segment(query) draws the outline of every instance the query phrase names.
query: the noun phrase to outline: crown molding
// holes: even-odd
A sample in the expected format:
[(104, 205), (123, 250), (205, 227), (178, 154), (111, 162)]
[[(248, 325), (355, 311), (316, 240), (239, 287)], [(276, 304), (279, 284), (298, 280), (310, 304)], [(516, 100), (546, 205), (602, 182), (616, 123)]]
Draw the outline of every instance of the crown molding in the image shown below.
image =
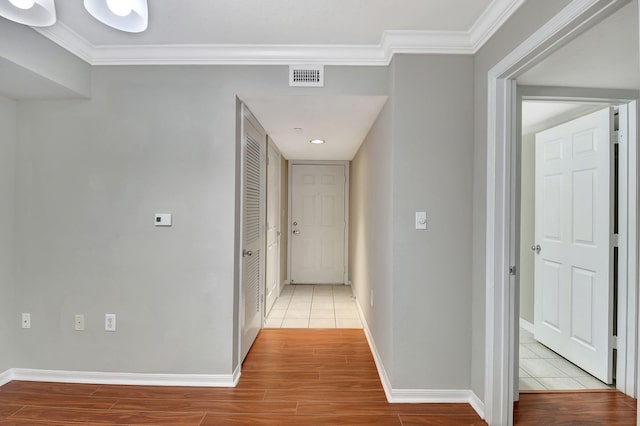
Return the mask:
[(474, 54), (526, 0), (494, 0), (468, 31), (407, 31), (389, 30), (384, 32), (380, 44), (376, 45), (274, 45), (256, 44), (252, 45), (216, 44), (125, 45), (94, 45), (60, 21), (53, 26), (33, 29), (57, 44), (66, 49), (91, 65), (287, 65), (293, 63), (301, 63), (330, 65), (383, 66), (389, 64), (394, 54)]
[(469, 31), (471, 47), (474, 53), (478, 51), (498, 30), (520, 6), (524, 4), (526, 0), (493, 0), (489, 6), (473, 25)]

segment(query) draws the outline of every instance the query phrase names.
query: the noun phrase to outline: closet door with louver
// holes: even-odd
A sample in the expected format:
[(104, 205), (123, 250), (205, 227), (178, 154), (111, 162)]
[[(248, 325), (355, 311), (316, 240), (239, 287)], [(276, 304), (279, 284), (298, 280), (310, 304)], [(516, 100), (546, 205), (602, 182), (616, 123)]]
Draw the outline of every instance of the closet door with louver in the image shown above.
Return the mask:
[(241, 282), (241, 327), (242, 333), (241, 350), (243, 361), (262, 326), (262, 294), (264, 279), (264, 229), (265, 213), (264, 209), (265, 201), (265, 152), (266, 134), (259, 124), (245, 107), (243, 111), (242, 140), (242, 184), (243, 188), (242, 205), (242, 241)]

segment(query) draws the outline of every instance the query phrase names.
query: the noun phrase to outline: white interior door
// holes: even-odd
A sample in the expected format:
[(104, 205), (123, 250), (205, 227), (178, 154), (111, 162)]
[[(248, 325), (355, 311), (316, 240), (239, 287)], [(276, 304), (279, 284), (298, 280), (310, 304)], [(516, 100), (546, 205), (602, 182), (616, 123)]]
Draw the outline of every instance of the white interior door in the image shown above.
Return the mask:
[(290, 278), (292, 283), (319, 284), (344, 283), (345, 261), (345, 196), (346, 170), (344, 165), (293, 165), (291, 181), (291, 203), (290, 222), (292, 233), (290, 237), (291, 251), (291, 273)]
[(267, 249), (266, 260), (266, 286), (265, 309), (267, 316), (279, 294), (280, 273), (280, 211), (281, 199), (280, 195), (281, 173), (281, 155), (274, 146), (272, 142), (269, 141), (267, 155), (268, 160), (267, 173), (267, 226), (266, 245)]
[(241, 295), (241, 357), (245, 358), (262, 326), (263, 306), (261, 298), (264, 285), (264, 225), (265, 211), (264, 207), (265, 193), (265, 150), (266, 136), (264, 131), (246, 108), (243, 106), (242, 135), (242, 183), (243, 187), (242, 206), (242, 226)]
[(611, 196), (611, 114), (608, 108), (536, 134), (535, 223), (535, 280), (534, 333), (537, 340), (606, 383), (612, 383), (613, 283), (610, 266), (612, 253), (610, 240), (612, 231)]

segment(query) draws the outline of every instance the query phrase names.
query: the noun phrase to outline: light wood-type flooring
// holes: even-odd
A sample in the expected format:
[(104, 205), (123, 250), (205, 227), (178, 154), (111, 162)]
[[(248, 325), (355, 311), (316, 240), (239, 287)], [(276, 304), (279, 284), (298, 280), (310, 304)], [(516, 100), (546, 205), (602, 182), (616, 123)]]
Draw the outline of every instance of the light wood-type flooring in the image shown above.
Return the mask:
[[(14, 381), (0, 388), (0, 425), (146, 424), (165, 425), (436, 425), (446, 426), (469, 425), (486, 425), (468, 404), (388, 404), (386, 400), (363, 330), (347, 329), (317, 330), (267, 329), (262, 331), (243, 365), (241, 380), (236, 388), (157, 387), (47, 383)], [(635, 401), (618, 393), (598, 394), (598, 402), (589, 401), (589, 394), (525, 394), (516, 410), (517, 425), (630, 425), (635, 423)]]

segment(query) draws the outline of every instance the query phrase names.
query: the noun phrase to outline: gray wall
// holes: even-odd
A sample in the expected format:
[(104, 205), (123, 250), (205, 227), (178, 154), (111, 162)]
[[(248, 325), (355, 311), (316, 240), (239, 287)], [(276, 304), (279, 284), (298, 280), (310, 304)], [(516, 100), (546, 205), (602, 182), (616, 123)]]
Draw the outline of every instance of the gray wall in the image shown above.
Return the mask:
[[(17, 155), (16, 250), (16, 310), (32, 313), (32, 329), (18, 337), (19, 358), (14, 367), (131, 372), (230, 374), (237, 365), (234, 294), (238, 284), (235, 277), (236, 174), (236, 94), (322, 94), (387, 95), (387, 67), (327, 67), (324, 89), (297, 89), (287, 87), (287, 67), (163, 67), (131, 67), (96, 67), (93, 71), (91, 100), (23, 101), (18, 106), (19, 144)], [(153, 213), (172, 212), (174, 224), (170, 229), (153, 227)], [(103, 332), (104, 313), (117, 313), (118, 332)], [(73, 314), (85, 313), (87, 331), (73, 331)]]
[[(3, 19), (0, 26), (0, 57), (24, 69), (17, 72), (24, 73), (34, 72), (34, 76), (13, 76), (13, 67), (10, 74), (3, 75), (3, 80), (10, 79), (15, 83), (29, 83), (25, 78), (31, 78), (41, 89), (69, 96), (90, 96), (91, 66), (65, 49), (53, 43), (28, 27)], [(4, 82), (0, 81), (0, 90)], [(27, 92), (30, 88), (25, 88)]]
[(474, 57), (474, 146), (473, 175), (473, 252), (472, 275), (473, 284), (472, 299), (472, 389), (480, 398), (484, 400), (485, 324), (485, 312), (486, 290), (485, 286), (486, 236), (486, 194), (487, 118), (487, 72), (517, 46), (569, 3), (571, 0), (528, 0), (516, 12), (477, 53)]
[(13, 304), (13, 287), (14, 283), (13, 270), (14, 215), (15, 175), (15, 154), (17, 141), (16, 124), (16, 102), (0, 96), (0, 248), (0, 374), (14, 366), (14, 334), (20, 325), (20, 320)]
[[(394, 59), (393, 120), (393, 219), (392, 226), (393, 252), (393, 388), (468, 389), (470, 385), (471, 309), (472, 178), (473, 154), (473, 58), (469, 56), (419, 55), (396, 55)], [(415, 231), (415, 211), (427, 211), (428, 231)]]
[(534, 321), (534, 267), (535, 253), (531, 250), (531, 246), (535, 241), (535, 237), (534, 233), (535, 227), (535, 134), (522, 135), (521, 162), (521, 215), (520, 250), (519, 281), (520, 279), (520, 317), (532, 324)]
[[(392, 376), (392, 314), (393, 288), (392, 265), (392, 182), (393, 178), (392, 151), (392, 120), (393, 114), (391, 100), (388, 100), (350, 165), (350, 200), (349, 271), (354, 293), (361, 307), (387, 374)], [(371, 298), (372, 293), (374, 300), (371, 307)]]
[[(392, 62), (390, 76), (390, 97), (351, 165), (350, 271), (354, 289), (394, 389), (466, 389), (470, 387), (471, 305), (471, 220), (473, 140), (473, 59), (468, 56), (440, 56), (397, 55)], [(414, 230), (414, 213), (427, 210), (428, 231)]]

